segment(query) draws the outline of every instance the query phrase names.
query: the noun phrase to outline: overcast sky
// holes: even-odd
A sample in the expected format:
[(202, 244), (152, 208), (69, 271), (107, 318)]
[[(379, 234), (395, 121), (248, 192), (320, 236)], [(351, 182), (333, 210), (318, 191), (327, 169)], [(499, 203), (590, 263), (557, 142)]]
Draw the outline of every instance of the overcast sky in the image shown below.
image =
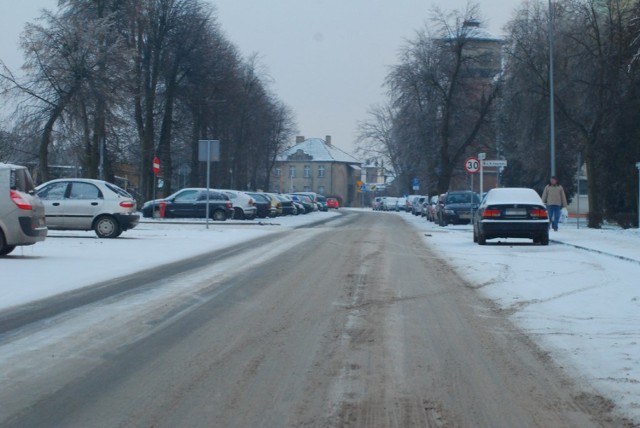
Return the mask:
[[(366, 111), (371, 105), (385, 101), (383, 83), (389, 67), (397, 62), (397, 53), (407, 39), (413, 38), (416, 30), (423, 28), (434, 5), (446, 10), (466, 8), (467, 0), (206, 0), (216, 5), (218, 18), (227, 36), (246, 56), (256, 52), (273, 81), (272, 89), (296, 114), (300, 135), (323, 138), (327, 135), (332, 135), (335, 146), (351, 151), (357, 135), (357, 123), (367, 118)], [(42, 8), (55, 9), (58, 0), (0, 0), (1, 9), (0, 20), (0, 58), (14, 71), (19, 68), (22, 59), (18, 49), (19, 35), (26, 22), (34, 20)], [(499, 35), (520, 0), (481, 0), (481, 12), (489, 30)]]

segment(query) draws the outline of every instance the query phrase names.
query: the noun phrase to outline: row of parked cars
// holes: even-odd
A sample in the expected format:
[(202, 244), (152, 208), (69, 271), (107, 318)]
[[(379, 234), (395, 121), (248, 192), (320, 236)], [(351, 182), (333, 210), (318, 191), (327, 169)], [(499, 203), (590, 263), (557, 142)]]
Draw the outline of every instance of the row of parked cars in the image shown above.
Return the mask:
[(450, 224), (473, 224), (473, 241), (484, 246), (487, 240), (498, 238), (521, 238), (532, 239), (535, 244), (549, 245), (549, 221), (546, 207), (535, 190), (527, 188), (496, 188), (490, 190), (481, 198), (477, 193), (470, 191), (453, 191), (429, 197), (424, 195), (414, 195), (404, 198), (382, 197), (374, 201), (374, 209), (381, 210), (406, 211), (443, 226)]
[[(68, 178), (51, 180), (36, 187), (27, 168), (17, 165), (0, 163), (0, 256), (7, 255), (20, 245), (32, 245), (45, 239), (49, 230), (94, 230), (97, 236), (103, 238), (115, 238), (139, 224), (140, 216), (135, 198), (125, 190), (111, 183), (101, 180), (77, 178)], [(312, 192), (303, 192), (287, 195), (259, 192), (244, 192), (233, 190), (209, 190), (201, 188), (189, 188), (181, 190), (166, 198), (147, 202), (142, 207), (142, 215), (148, 218), (160, 214), (164, 217), (203, 218), (208, 214), (211, 219), (223, 221), (229, 218), (250, 219), (302, 214), (339, 207), (338, 201)]]
[(336, 198), (327, 198), (314, 192), (303, 192), (288, 194), (280, 194), (265, 192), (248, 192), (224, 189), (187, 188), (182, 189), (167, 197), (146, 202), (141, 208), (142, 216), (147, 217), (178, 218), (204, 218), (208, 217), (216, 221), (224, 221), (229, 219), (252, 220), (256, 218), (273, 218), (279, 216), (305, 214), (315, 211), (326, 211), (330, 208), (338, 208), (339, 204)]

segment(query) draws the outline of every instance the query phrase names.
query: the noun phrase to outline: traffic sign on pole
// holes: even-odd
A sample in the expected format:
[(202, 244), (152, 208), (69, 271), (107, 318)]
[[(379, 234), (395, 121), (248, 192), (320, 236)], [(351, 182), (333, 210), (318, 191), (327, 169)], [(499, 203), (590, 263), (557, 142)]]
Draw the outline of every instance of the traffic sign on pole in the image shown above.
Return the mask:
[(506, 167), (507, 165), (507, 160), (483, 160), (482, 162), (482, 166), (485, 167)]
[(477, 158), (473, 157), (468, 157), (465, 161), (464, 165), (465, 169), (468, 173), (473, 173), (471, 174), (478, 172), (480, 168), (480, 162)]
[(156, 175), (158, 175), (160, 171), (160, 161), (158, 157), (156, 155), (153, 160), (153, 173)]

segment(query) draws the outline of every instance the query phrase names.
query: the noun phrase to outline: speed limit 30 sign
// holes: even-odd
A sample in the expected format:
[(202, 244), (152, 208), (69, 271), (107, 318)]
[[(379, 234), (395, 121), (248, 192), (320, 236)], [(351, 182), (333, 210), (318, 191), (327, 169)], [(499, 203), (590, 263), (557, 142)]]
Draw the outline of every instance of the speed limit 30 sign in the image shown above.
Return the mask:
[(480, 162), (477, 158), (473, 157), (468, 157), (465, 161), (464, 165), (465, 169), (468, 173), (475, 173), (479, 171), (480, 169)]

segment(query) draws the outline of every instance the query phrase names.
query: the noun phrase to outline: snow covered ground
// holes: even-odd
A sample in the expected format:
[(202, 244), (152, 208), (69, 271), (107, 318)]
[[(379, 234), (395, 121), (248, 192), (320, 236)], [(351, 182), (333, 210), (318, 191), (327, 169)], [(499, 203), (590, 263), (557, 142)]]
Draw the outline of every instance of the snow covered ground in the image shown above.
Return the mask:
[(188, 258), (196, 255), (229, 247), (235, 244), (261, 238), (288, 228), (316, 222), (339, 214), (334, 211), (270, 219), (247, 221), (210, 222), (207, 229), (204, 220), (195, 224), (170, 220), (146, 220), (135, 228), (124, 233), (117, 239), (98, 239), (93, 231), (50, 231), (46, 240), (33, 246), (17, 247), (7, 258), (0, 258), (0, 310), (53, 296), (62, 293), (164, 264)]
[[(399, 215), (415, 227), (427, 244), (458, 269), (461, 276), (485, 296), (495, 301), (504, 312), (570, 373), (607, 396), (628, 416), (640, 422), (640, 232), (636, 230), (592, 230), (563, 224), (558, 232), (552, 233), (550, 246), (533, 246), (526, 240), (492, 240), (484, 247), (473, 243), (470, 225), (441, 227), (406, 213), (380, 213), (378, 215)], [(52, 231), (44, 242), (16, 249), (10, 257), (0, 259), (0, 310), (37, 300), (99, 282), (250, 240), (263, 238), (286, 229), (339, 215), (336, 211), (254, 222), (233, 222), (201, 224), (178, 224), (164, 219), (146, 222), (115, 240), (98, 239), (93, 232), (70, 232)]]
[(513, 239), (490, 240), (485, 247), (472, 243), (472, 226), (454, 226), (440, 227), (422, 218), (403, 213), (397, 213), (423, 233), (423, 239), (449, 263), (455, 265), (460, 275), (485, 295), (496, 302), (505, 313), (570, 373), (594, 387), (613, 401), (626, 416), (640, 421), (640, 233), (639, 229), (621, 230), (594, 230), (572, 224), (561, 225), (559, 232), (552, 232), (550, 246), (531, 245), (531, 240)]

